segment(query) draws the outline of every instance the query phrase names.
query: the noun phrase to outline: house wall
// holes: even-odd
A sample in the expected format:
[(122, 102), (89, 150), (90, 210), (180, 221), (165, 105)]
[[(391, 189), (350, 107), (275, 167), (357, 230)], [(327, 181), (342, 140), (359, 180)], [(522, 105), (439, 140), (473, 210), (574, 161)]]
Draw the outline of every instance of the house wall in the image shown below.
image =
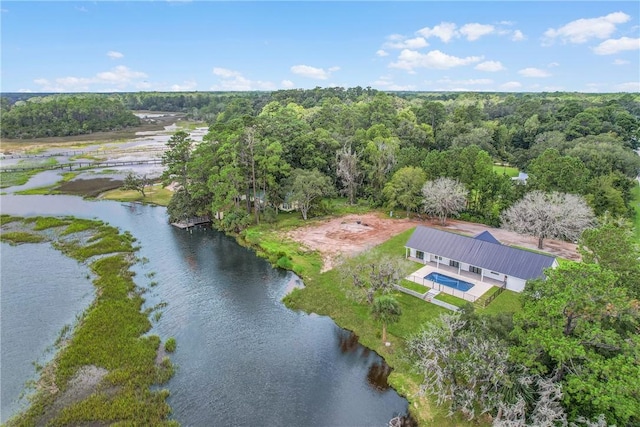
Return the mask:
[(514, 277), (508, 276), (506, 289), (517, 292), (522, 292), (524, 289), (526, 282), (526, 280)]

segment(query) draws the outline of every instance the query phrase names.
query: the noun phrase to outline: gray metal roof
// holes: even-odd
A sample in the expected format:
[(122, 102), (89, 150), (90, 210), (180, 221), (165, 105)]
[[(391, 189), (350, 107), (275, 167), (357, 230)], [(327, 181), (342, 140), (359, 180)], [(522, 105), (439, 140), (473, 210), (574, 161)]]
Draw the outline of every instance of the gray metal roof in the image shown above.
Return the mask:
[(457, 234), (423, 226), (418, 226), (406, 244), (407, 247), (441, 256), (488, 270), (527, 280), (541, 277), (544, 273), (544, 269), (552, 266), (556, 257), (536, 253)]
[(488, 231), (484, 231), (479, 234), (473, 237), (475, 239), (497, 244), (502, 244)]

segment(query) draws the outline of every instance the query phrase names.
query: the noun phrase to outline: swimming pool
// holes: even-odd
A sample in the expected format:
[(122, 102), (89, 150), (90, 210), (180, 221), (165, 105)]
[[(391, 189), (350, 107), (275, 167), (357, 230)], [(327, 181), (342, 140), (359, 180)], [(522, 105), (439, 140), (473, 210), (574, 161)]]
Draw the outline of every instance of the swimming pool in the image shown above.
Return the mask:
[(424, 278), (448, 287), (449, 287), (465, 292), (472, 288), (474, 285), (468, 282), (450, 277), (446, 275), (437, 272), (433, 272), (424, 277)]

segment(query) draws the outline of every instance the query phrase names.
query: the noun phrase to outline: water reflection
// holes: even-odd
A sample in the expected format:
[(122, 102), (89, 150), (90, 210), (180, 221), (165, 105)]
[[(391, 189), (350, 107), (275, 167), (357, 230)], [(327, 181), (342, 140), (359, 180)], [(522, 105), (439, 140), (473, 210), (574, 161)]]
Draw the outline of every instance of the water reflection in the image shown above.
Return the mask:
[[(376, 353), (361, 346), (356, 335), (337, 327), (331, 319), (288, 310), (281, 302), (282, 293), (295, 278), (293, 274), (277, 270), (229, 237), (211, 230), (193, 229), (192, 233), (167, 225), (166, 209), (102, 201), (87, 202), (77, 197), (61, 196), (20, 196), (2, 195), (2, 212), (21, 215), (48, 214), (66, 214), (90, 218), (97, 217), (132, 233), (141, 247), (138, 256), (149, 261), (133, 266), (137, 285), (150, 289), (145, 295), (147, 308), (167, 301), (160, 320), (154, 323), (152, 332), (164, 338), (175, 337), (179, 348), (171, 357), (177, 367), (176, 375), (165, 385), (171, 392), (168, 402), (173, 410), (173, 417), (183, 425), (196, 426), (220, 425), (385, 426), (394, 415), (406, 413), (407, 402), (391, 389), (380, 386), (385, 375), (384, 363)], [(24, 353), (21, 358), (31, 361), (39, 356)], [(28, 261), (12, 259), (18, 265), (29, 265)], [(34, 306), (29, 309), (37, 313), (39, 308)], [(2, 333), (7, 332), (2, 321)]]
[(387, 364), (383, 362), (377, 362), (370, 365), (367, 375), (368, 384), (374, 388), (379, 391), (387, 391), (390, 387), (388, 383), (388, 377), (391, 372), (391, 368)]
[(358, 351), (362, 348), (359, 344), (357, 335), (351, 331), (345, 330), (338, 330), (337, 334), (339, 341), (339, 347), (342, 353), (350, 353)]

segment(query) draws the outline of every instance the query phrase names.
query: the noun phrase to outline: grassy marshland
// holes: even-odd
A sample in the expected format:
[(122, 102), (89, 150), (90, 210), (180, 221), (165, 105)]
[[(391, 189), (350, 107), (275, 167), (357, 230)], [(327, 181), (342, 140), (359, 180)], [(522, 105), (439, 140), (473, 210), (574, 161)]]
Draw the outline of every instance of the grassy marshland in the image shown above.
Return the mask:
[(147, 313), (141, 309), (144, 301), (133, 280), (132, 265), (136, 249), (133, 237), (101, 222), (70, 218), (48, 218), (40, 217), (24, 219), (3, 215), (1, 219), (0, 240), (16, 244), (48, 241), (67, 255), (81, 262), (87, 262), (95, 275), (96, 298), (79, 319), (69, 340), (60, 340), (55, 358), (43, 369), (29, 408), (8, 421), (6, 426), (61, 425), (100, 425), (114, 423), (121, 425), (178, 425), (175, 421), (167, 420), (171, 411), (166, 399), (169, 393), (165, 390), (151, 390), (152, 386), (163, 384), (173, 375), (173, 367), (169, 359), (156, 360), (161, 341), (157, 335), (145, 336), (151, 326)]

